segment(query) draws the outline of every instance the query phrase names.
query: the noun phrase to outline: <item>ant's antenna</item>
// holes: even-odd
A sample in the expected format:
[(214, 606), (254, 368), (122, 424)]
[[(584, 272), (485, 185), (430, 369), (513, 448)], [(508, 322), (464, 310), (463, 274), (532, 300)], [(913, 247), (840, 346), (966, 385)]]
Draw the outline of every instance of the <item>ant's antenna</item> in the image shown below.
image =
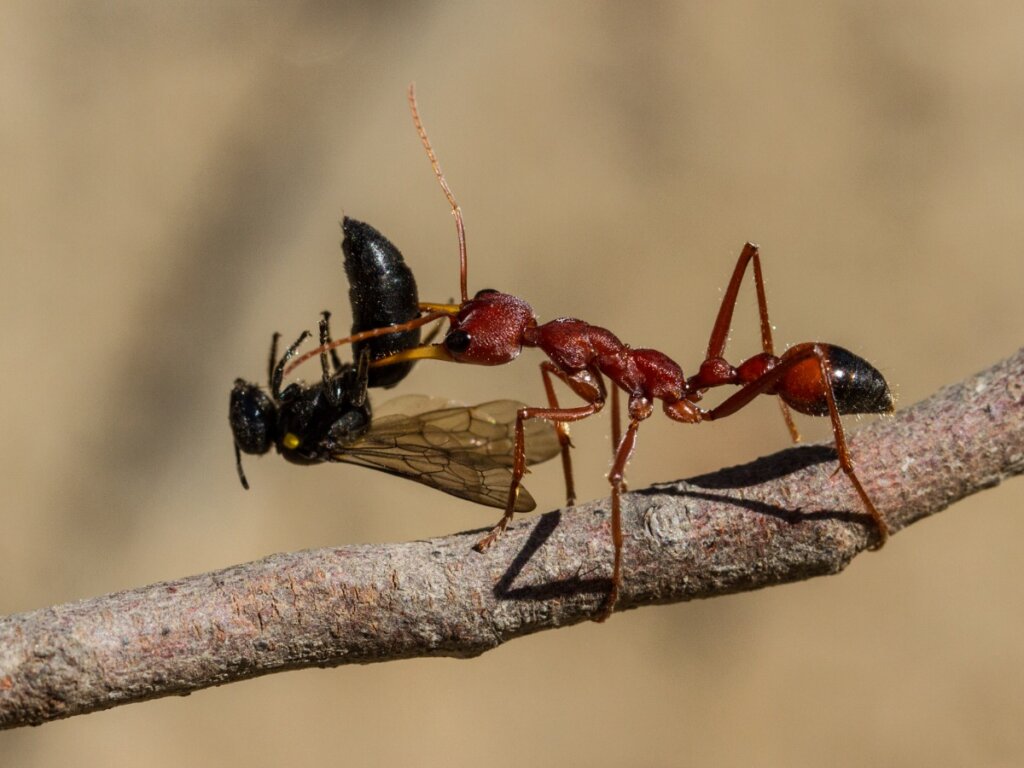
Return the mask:
[[(446, 317), (453, 317), (458, 314), (459, 305), (420, 305), (435, 308), (416, 318), (404, 323), (364, 331), (342, 338), (331, 341), (303, 354), (292, 360), (295, 350), (288, 354), (282, 359), (281, 364), (288, 363), (283, 369), (283, 375), (288, 375), (307, 360), (339, 347), (394, 333), (399, 333), (408, 331)], [(402, 361), (390, 359), (396, 356), (392, 355), (386, 358), (389, 362), (383, 364), (391, 364)]]
[(468, 299), (467, 286), (467, 253), (465, 231), (461, 210), (454, 197), (446, 181), (421, 120), (418, 110), (415, 93), (415, 83), (409, 85), (408, 94), (408, 100), (415, 127), (425, 149), (436, 177), (450, 205), (455, 218), (459, 245), (461, 302), (465, 303)]

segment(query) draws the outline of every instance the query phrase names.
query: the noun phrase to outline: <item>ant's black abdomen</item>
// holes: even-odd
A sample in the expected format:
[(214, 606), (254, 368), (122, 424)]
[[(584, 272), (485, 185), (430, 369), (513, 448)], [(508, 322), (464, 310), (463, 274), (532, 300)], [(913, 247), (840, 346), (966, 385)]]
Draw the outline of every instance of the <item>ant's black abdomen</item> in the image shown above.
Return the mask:
[(863, 358), (839, 346), (828, 345), (828, 356), (831, 373), (832, 385), (838, 411), (842, 414), (872, 414), (891, 413), (894, 409), (894, 402), (886, 380), (880, 372)]
[[(352, 333), (403, 323), (419, 316), (417, 285), (411, 271), (405, 263), (400, 251), (375, 228), (363, 222), (346, 217), (342, 224), (344, 239), (342, 245), (345, 269), (350, 285), (349, 293), (353, 316)], [(372, 361), (418, 346), (421, 338), (420, 328), (371, 339), (353, 344), (354, 358), (358, 358), (363, 349), (368, 350)], [(369, 387), (392, 387), (407, 375), (414, 363), (407, 362), (394, 365), (370, 369)]]
[(795, 364), (791, 363), (774, 391), (791, 407), (803, 414), (815, 416), (828, 416), (829, 410), (818, 354), (823, 354), (831, 371), (830, 384), (839, 414), (867, 414), (890, 413), (894, 409), (893, 399), (886, 380), (880, 372), (864, 359), (842, 347), (823, 343), (805, 343), (789, 348), (780, 359), (784, 363), (800, 358)]

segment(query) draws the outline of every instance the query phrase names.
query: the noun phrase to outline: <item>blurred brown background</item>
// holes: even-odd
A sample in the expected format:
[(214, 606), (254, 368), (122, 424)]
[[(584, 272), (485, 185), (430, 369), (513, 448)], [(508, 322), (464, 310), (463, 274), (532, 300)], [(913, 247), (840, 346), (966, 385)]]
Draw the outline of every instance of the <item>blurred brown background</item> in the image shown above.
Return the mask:
[[(0, 613), (21, 611), (244, 562), (279, 550), (435, 536), (492, 523), (493, 513), (398, 480), (348, 467), (295, 468), (274, 457), (247, 462), (252, 492), (239, 489), (226, 417), (228, 391), (235, 376), (262, 380), (270, 333), (311, 328), (323, 307), (348, 320), (337, 223), (344, 212), (378, 226), (407, 254), (425, 299), (443, 301), (458, 292), (454, 229), (406, 112), (405, 87), (416, 80), (425, 121), (468, 221), (471, 290), (494, 286), (526, 296), (544, 319), (570, 313), (607, 326), (631, 343), (664, 349), (691, 371), (700, 358), (728, 274), (744, 239), (760, 241), (779, 345), (819, 338), (849, 346), (882, 368), (905, 406), (1011, 353), (1022, 343), (1024, 263), (1024, 6), (857, 3), (516, 3), (6, 3), (0, 14), (3, 390)], [(838, 577), (712, 601), (629, 612), (610, 621), (527, 637), (472, 661), (430, 660), (289, 673), (0, 735), (3, 766), (351, 765), (1020, 765), (1024, 760), (1024, 647), (1020, 598), (1023, 482), (1017, 480), (912, 528)], [(644, 426), (628, 478), (635, 487), (740, 463), (787, 446), (787, 432), (768, 400), (719, 425), (687, 428), (657, 417)], [(400, 389), (478, 401), (504, 396), (542, 402), (536, 352), (517, 364), (492, 371), (423, 363)], [(606, 495), (608, 421), (597, 418), (575, 429), (582, 497)], [(731, 349), (737, 357), (759, 346), (752, 291), (743, 294)], [(528, 486), (548, 509), (563, 499), (557, 461), (534, 472)], [(800, 420), (808, 438), (827, 438), (827, 423)]]

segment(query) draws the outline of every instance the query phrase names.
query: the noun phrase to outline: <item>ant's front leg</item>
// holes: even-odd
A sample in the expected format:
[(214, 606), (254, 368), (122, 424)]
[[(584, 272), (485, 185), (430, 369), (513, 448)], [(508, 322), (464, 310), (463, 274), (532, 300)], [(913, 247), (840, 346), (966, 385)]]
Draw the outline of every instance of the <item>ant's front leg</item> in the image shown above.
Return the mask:
[(552, 364), (548, 371), (562, 380), (588, 403), (576, 408), (524, 408), (517, 411), (512, 476), (505, 513), (496, 526), (473, 547), (483, 553), (500, 537), (512, 519), (522, 479), (526, 470), (524, 422), (529, 419), (539, 418), (549, 420), (558, 424), (579, 421), (600, 411), (604, 404), (606, 396), (603, 380), (599, 371), (586, 369), (569, 375)]
[[(567, 422), (555, 422), (556, 431), (561, 447), (561, 453), (566, 492), (567, 506), (571, 507), (575, 505), (576, 495), (575, 490), (570, 449), (573, 448)], [(561, 410), (551, 376), (555, 376), (564, 382), (568, 383), (568, 374), (549, 361), (545, 361), (539, 364), (550, 409), (555, 410)]]
[[(563, 422), (555, 422), (556, 429), (562, 449), (562, 460), (566, 486), (567, 506), (574, 506), (576, 498), (570, 450), (573, 446), (571, 440), (568, 424)], [(560, 408), (551, 377), (556, 376), (570, 387), (574, 386), (569, 375), (549, 361), (544, 361), (540, 366), (550, 407), (554, 409)], [(611, 392), (611, 417), (612, 455), (613, 461), (622, 436), (621, 424), (620, 393), (618, 386), (613, 386)], [(622, 487), (625, 491), (626, 485), (623, 479)]]
[[(611, 431), (612, 457), (614, 462), (617, 455), (617, 451), (622, 438), (621, 419), (620, 391), (618, 386), (613, 386), (611, 394)], [(623, 491), (627, 490), (627, 486), (624, 476), (621, 481), (621, 487)]]

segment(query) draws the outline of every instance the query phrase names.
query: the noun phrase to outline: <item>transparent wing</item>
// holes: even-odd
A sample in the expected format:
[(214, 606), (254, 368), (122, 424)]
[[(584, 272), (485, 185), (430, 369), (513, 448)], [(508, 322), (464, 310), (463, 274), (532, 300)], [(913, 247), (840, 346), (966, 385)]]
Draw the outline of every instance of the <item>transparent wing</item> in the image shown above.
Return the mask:
[(460, 404), (444, 398), (435, 397), (424, 395), (415, 394), (411, 395), (403, 395), (389, 400), (382, 404), (374, 403), (373, 412), (376, 419), (388, 417), (406, 417), (419, 415), (426, 412), (458, 407)]
[[(501, 400), (474, 406), (450, 406), (422, 412), (385, 415), (375, 418), (369, 432), (354, 443), (332, 453), (331, 460), (361, 465), (409, 478), (459, 497), (497, 508), (505, 508), (511, 481), (516, 413), (523, 404), (510, 400)], [(552, 458), (561, 450), (553, 423), (531, 419), (524, 424), (527, 463), (532, 464)], [(521, 487), (515, 508), (517, 512), (531, 511), (536, 505), (529, 493)], [(427, 398), (402, 398), (412, 410), (421, 399), (433, 406), (438, 403)]]

